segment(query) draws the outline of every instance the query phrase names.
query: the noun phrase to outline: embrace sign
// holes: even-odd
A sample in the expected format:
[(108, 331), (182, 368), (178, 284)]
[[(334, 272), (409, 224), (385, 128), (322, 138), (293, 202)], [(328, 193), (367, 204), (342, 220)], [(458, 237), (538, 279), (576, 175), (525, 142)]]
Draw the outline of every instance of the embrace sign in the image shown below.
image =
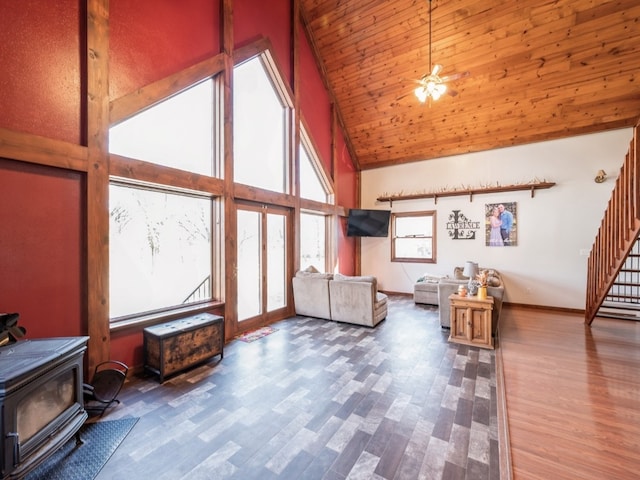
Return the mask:
[(450, 238), (454, 239), (467, 240), (476, 239), (476, 231), (480, 229), (480, 222), (470, 220), (459, 210), (453, 210), (449, 215), (446, 227)]

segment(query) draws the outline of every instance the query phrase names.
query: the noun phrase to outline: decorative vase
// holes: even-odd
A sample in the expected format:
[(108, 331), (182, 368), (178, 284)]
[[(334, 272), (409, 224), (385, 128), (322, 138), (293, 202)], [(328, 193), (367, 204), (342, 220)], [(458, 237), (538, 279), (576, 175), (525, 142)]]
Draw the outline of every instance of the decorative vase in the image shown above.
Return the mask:
[(479, 299), (483, 300), (487, 298), (487, 287), (485, 286), (479, 286), (478, 289), (477, 295), (478, 299)]
[(460, 285), (458, 288), (458, 295), (461, 297), (466, 297), (467, 295), (467, 290), (465, 286), (464, 285)]

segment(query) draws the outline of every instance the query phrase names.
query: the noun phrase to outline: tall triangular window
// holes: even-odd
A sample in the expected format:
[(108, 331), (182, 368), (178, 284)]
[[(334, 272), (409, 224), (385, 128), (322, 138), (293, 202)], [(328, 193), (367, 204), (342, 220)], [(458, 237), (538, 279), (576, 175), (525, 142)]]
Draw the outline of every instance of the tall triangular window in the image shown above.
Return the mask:
[(333, 196), (330, 189), (328, 180), (325, 174), (315, 149), (305, 129), (301, 125), (301, 140), (299, 149), (300, 161), (300, 197), (324, 203), (333, 203)]
[(234, 181), (240, 183), (282, 193), (288, 193), (288, 170), (291, 102), (268, 52), (264, 53), (234, 67), (233, 94), (233, 123)]

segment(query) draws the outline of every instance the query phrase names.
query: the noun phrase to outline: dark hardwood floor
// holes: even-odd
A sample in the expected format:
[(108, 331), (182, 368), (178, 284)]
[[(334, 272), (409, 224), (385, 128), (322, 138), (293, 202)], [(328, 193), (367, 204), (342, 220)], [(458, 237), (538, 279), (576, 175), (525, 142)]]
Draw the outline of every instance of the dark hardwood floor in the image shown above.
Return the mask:
[(640, 478), (640, 322), (597, 317), (591, 326), (584, 326), (584, 315), (560, 313), (520, 308), (503, 309), (500, 325), (500, 348), (497, 354), (501, 359), (504, 374), (513, 476), (516, 480), (628, 480)]
[(436, 307), (415, 305), (410, 297), (391, 296), (388, 318), (374, 329), (297, 316), (274, 324), (277, 331), (250, 344), (236, 340), (226, 344), (223, 361), (214, 360), (159, 384), (153, 376), (129, 380), (120, 395), (122, 403), (111, 410), (102, 420), (132, 416), (141, 418), (100, 473), (97, 479), (328, 479), (500, 479), (494, 351), (447, 343), (448, 332), (440, 329)]

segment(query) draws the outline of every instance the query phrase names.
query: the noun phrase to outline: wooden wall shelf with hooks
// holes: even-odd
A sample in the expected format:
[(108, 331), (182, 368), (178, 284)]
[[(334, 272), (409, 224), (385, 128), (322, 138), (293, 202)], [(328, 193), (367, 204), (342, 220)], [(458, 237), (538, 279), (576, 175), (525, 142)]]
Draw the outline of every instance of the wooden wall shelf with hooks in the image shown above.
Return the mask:
[(394, 201), (414, 200), (419, 199), (433, 198), (436, 204), (439, 197), (460, 196), (469, 196), (469, 202), (473, 201), (473, 195), (518, 191), (523, 191), (530, 190), (533, 199), (535, 190), (542, 189), (549, 189), (557, 184), (554, 182), (532, 182), (534, 183), (500, 186), (494, 186), (464, 189), (446, 190), (439, 192), (391, 195), (378, 197), (376, 200), (380, 202), (389, 202), (391, 207)]

